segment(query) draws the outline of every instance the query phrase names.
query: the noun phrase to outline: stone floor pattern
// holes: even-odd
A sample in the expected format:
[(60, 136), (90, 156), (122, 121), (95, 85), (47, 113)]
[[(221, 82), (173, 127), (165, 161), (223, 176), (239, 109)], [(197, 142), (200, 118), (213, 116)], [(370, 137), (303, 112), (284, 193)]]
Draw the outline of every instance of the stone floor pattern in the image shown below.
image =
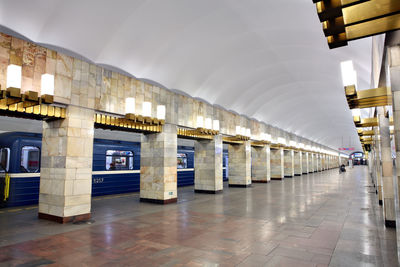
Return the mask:
[(226, 183), (223, 194), (211, 195), (193, 193), (193, 186), (179, 189), (179, 203), (165, 206), (138, 202), (138, 194), (94, 198), (92, 202), (93, 223), (61, 225), (37, 219), (37, 206), (0, 210), (0, 266), (297, 266), (397, 266), (396, 241), (396, 230), (383, 228), (381, 210), (377, 204), (375, 189), (370, 186), (367, 167), (355, 167), (342, 174), (335, 170), (305, 175), (265, 184), (255, 184), (250, 188), (228, 188)]

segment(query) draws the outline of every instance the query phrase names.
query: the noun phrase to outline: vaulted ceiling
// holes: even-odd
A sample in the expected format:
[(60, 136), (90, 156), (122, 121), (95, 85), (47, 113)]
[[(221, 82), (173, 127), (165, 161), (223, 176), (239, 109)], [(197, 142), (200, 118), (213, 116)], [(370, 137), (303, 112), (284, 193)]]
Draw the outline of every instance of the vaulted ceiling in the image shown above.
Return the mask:
[(333, 148), (352, 145), (360, 149), (360, 145), (345, 98), (340, 73), (340, 61), (353, 60), (358, 76), (358, 88), (369, 88), (371, 79), (371, 42), (369, 38), (352, 42), (346, 47), (329, 51), (312, 0), (280, 0), (274, 1), (244, 0), (170, 0), (166, 1), (154, 0), (22, 0), (14, 1), (0, 0), (0, 25), (18, 33), (35, 42), (69, 50), (97, 63), (117, 67), (137, 77), (152, 80), (168, 88), (181, 90), (191, 95), (268, 123)]

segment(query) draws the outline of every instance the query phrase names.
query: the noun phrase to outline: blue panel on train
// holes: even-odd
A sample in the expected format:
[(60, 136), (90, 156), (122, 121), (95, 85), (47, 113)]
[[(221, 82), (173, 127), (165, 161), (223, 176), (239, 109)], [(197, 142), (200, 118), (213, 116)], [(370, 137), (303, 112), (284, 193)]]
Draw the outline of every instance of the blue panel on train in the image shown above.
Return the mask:
[(116, 194), (134, 192), (138, 192), (140, 189), (140, 173), (131, 173), (129, 174), (123, 174), (93, 175), (92, 180), (92, 196), (106, 195), (111, 194)]

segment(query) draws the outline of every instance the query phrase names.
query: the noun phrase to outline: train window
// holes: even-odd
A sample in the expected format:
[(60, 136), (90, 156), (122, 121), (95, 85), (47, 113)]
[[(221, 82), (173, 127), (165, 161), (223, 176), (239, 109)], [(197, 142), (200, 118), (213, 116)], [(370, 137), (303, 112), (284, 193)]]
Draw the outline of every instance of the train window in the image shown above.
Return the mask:
[(21, 156), (20, 171), (26, 173), (35, 173), (39, 172), (40, 162), (40, 150), (38, 147), (30, 146), (23, 146), (21, 150)]
[(183, 153), (178, 153), (177, 156), (177, 168), (180, 169), (186, 169), (187, 167), (187, 155)]
[(8, 172), (9, 168), (9, 164), (10, 150), (9, 148), (1, 148), (0, 151), (0, 172)]
[(131, 151), (108, 150), (107, 150), (106, 153), (106, 170), (133, 170), (133, 159), (134, 153)]

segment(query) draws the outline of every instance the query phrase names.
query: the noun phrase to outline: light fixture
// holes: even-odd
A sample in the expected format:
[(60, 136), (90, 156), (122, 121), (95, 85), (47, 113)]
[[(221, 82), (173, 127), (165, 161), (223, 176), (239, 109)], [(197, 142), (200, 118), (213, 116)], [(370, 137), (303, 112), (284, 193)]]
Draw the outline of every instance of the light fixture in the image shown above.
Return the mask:
[(392, 125), (390, 126), (389, 127), (390, 131), (394, 131), (394, 126)]
[(349, 61), (345, 61), (341, 62), (341, 70), (343, 85), (346, 86), (353, 85), (357, 87), (357, 75), (355, 70), (354, 69), (353, 63), (350, 59)]
[(160, 120), (165, 120), (166, 113), (166, 109), (165, 105), (157, 105), (157, 119)]
[(150, 102), (143, 102), (143, 108), (142, 112), (144, 117), (151, 117), (151, 115), (152, 111), (151, 113), (152, 103)]
[(7, 66), (7, 80), (6, 87), (9, 88), (16, 88), (20, 89), (21, 88), (22, 74), (22, 67), (17, 65), (11, 64)]
[(241, 126), (236, 126), (236, 135), (241, 135)]
[(292, 141), (292, 140), (289, 142), (289, 146), (292, 147), (296, 147), (297, 145), (296, 141)]
[(130, 98), (126, 98), (125, 101), (125, 114), (134, 114), (135, 112), (135, 98), (131, 97)]
[(246, 136), (246, 128), (245, 127), (241, 127), (241, 134), (242, 136)]
[(41, 77), (41, 95), (54, 95), (54, 75), (48, 74), (43, 74)]
[(212, 119), (210, 118), (206, 118), (205, 121), (205, 128), (208, 129), (212, 129)]
[(248, 129), (247, 127), (245, 136), (250, 137), (251, 137), (251, 131), (249, 127)]
[(219, 120), (213, 120), (213, 130), (215, 131), (219, 131), (220, 129), (220, 125)]
[(199, 128), (203, 128), (204, 126), (204, 120), (203, 116), (197, 116), (197, 120), (196, 127)]
[(277, 140), (279, 144), (286, 145), (286, 141), (285, 138), (280, 137), (279, 136)]
[(265, 141), (271, 142), (272, 138), (270, 134), (265, 133), (265, 139), (263, 140), (267, 140)]

